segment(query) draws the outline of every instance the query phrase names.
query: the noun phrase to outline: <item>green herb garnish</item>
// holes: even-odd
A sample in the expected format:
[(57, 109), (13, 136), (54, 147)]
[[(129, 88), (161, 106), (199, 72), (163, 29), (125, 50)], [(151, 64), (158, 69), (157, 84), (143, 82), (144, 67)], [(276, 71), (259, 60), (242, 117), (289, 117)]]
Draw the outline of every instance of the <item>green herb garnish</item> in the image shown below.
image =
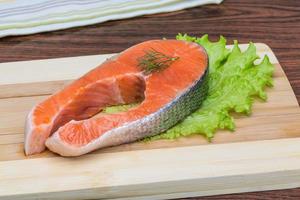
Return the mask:
[(138, 59), (138, 66), (147, 74), (149, 74), (155, 71), (158, 71), (164, 69), (168, 67), (175, 61), (178, 59), (179, 59), (179, 57), (175, 57), (169, 56), (154, 49), (150, 49), (150, 50), (145, 51), (145, 55), (139, 58)]

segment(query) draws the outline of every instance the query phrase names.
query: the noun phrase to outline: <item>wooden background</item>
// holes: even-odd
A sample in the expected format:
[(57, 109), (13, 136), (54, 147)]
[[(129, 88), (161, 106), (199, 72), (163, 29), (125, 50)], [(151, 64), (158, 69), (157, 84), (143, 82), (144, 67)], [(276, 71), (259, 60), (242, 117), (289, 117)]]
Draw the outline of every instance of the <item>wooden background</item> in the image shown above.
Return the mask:
[[(87, 55), (119, 52), (134, 44), (145, 40), (165, 37), (172, 38), (179, 32), (200, 36), (205, 33), (208, 33), (211, 39), (216, 40), (220, 35), (224, 35), (228, 40), (230, 44), (234, 38), (243, 43), (251, 41), (265, 43), (269, 45), (275, 53), (286, 73), (297, 97), (298, 103), (300, 102), (300, 0), (225, 0), (223, 4), (219, 5), (211, 5), (170, 13), (140, 17), (132, 19), (109, 22), (102, 24), (47, 33), (37, 34), (29, 36), (9, 37), (0, 39), (0, 62), (53, 58), (62, 57)], [(295, 189), (275, 191), (249, 193), (196, 198), (190, 199), (267, 199), (300, 199), (300, 189)]]

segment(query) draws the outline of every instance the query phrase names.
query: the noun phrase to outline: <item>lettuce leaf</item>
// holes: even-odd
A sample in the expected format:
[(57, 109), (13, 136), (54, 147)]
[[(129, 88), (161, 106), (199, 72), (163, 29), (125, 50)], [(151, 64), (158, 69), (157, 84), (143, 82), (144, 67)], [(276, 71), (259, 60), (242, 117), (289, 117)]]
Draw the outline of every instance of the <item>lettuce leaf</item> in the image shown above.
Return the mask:
[(202, 36), (201, 38), (193, 37), (186, 35), (178, 34), (175, 39), (195, 42), (203, 46), (206, 50), (209, 56), (209, 88), (208, 95), (200, 108), (181, 122), (164, 133), (146, 139), (148, 140), (165, 139), (174, 139), (182, 136), (186, 136), (194, 134), (200, 134), (211, 140), (218, 129), (227, 129), (233, 131), (235, 130), (234, 118), (231, 115), (232, 112), (250, 114), (255, 95), (263, 100), (267, 100), (267, 96), (264, 90), (265, 86), (272, 86), (272, 76), (274, 68), (266, 55), (260, 64), (255, 65), (254, 61), (259, 58), (256, 53), (256, 49), (253, 43), (250, 43), (248, 48), (245, 52), (241, 52), (237, 41), (234, 41), (234, 46), (231, 51), (226, 48), (226, 39), (221, 36), (218, 42), (210, 42), (207, 35)]
[(134, 103), (134, 104), (121, 105), (111, 106), (104, 108), (104, 110), (102, 112), (106, 114), (111, 114), (115, 113), (124, 112), (130, 109), (131, 108), (133, 108), (137, 106), (138, 105), (139, 105), (138, 103)]

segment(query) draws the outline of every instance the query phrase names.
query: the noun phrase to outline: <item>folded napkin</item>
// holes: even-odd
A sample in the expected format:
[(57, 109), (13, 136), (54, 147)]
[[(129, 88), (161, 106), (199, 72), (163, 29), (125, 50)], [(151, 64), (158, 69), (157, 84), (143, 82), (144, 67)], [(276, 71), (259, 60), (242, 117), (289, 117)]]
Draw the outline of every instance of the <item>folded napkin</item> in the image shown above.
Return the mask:
[(49, 31), (59, 30), (74, 27), (89, 25), (103, 22), (111, 20), (129, 18), (142, 15), (160, 13), (174, 11), (201, 5), (214, 3), (217, 4), (222, 2), (222, 0), (32, 0), (28, 1), (20, 0), (0, 0), (0, 37), (3, 37), (13, 35), (23, 35)]

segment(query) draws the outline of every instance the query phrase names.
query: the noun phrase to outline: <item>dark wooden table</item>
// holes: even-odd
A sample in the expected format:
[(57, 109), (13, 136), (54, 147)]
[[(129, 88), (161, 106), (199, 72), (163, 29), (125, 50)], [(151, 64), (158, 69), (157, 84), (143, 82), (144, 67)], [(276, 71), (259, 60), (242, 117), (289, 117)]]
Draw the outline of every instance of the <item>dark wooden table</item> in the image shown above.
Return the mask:
[[(216, 40), (220, 35), (224, 35), (231, 44), (233, 39), (237, 39), (242, 43), (246, 43), (250, 41), (266, 43), (272, 48), (278, 58), (290, 81), (299, 102), (300, 102), (300, 0), (225, 0), (223, 4), (219, 5), (209, 5), (171, 13), (140, 17), (132, 19), (109, 22), (102, 24), (47, 33), (37, 34), (29, 36), (9, 37), (0, 39), (0, 62), (51, 58), (119, 52), (134, 44), (150, 39), (166, 37), (167, 38), (172, 38), (179, 32), (200, 36), (205, 33), (208, 33), (211, 39)], [(210, 197), (192, 198), (195, 199), (300, 199), (300, 189), (295, 189), (274, 191), (224, 195)]]

